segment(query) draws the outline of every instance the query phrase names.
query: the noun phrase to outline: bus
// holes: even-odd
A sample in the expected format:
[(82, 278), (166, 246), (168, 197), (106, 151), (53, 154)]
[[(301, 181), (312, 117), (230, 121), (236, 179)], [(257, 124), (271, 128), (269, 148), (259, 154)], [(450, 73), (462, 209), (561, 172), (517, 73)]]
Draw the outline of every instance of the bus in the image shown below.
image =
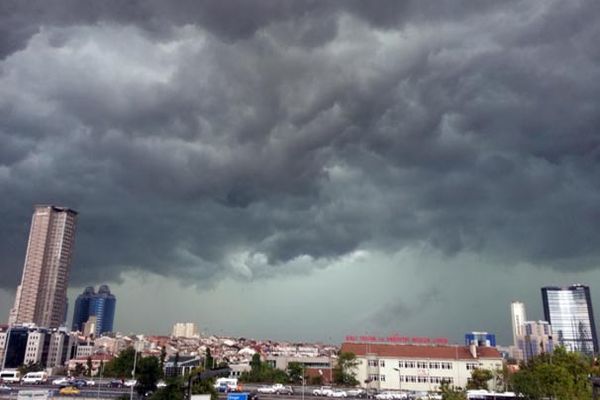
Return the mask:
[(21, 379), (20, 376), (20, 372), (17, 370), (3, 370), (1, 371), (0, 372), (0, 381), (6, 383), (19, 383)]

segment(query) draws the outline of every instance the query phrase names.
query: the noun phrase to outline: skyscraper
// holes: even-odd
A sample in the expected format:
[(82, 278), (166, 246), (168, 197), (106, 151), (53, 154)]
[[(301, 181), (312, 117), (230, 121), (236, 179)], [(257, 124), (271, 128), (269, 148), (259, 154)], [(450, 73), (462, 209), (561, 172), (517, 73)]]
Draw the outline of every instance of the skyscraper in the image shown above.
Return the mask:
[(86, 323), (92, 318), (94, 319), (94, 334), (98, 336), (103, 333), (113, 331), (113, 326), (116, 303), (116, 299), (107, 285), (101, 285), (96, 294), (93, 287), (87, 287), (82, 294), (79, 295), (75, 303), (72, 326), (72, 330), (83, 332)]
[(67, 208), (48, 205), (35, 205), (33, 214), (21, 283), (18, 288), (14, 306), (10, 313), (8, 324), (33, 323), (39, 326), (54, 328), (59, 327), (64, 321), (67, 288), (73, 249), (77, 212)]
[(577, 284), (565, 288), (555, 287), (545, 287), (541, 289), (545, 319), (551, 324), (555, 343), (565, 346), (567, 350), (590, 354), (598, 352), (598, 343), (591, 300), (590, 291), (588, 286)]
[(512, 325), (513, 339), (513, 343), (516, 347), (518, 344), (518, 337), (524, 335), (523, 329), (523, 325), (526, 320), (526, 314), (525, 307), (523, 303), (519, 301), (513, 301), (511, 304), (511, 315)]

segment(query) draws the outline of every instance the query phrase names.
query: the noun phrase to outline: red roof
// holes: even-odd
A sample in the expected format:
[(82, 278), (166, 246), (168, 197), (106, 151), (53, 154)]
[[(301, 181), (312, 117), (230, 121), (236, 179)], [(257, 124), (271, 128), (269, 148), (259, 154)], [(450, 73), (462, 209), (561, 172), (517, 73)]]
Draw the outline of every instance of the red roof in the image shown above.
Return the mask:
[[(358, 356), (364, 356), (368, 354), (373, 354), (379, 357), (412, 358), (443, 359), (462, 360), (471, 360), (475, 359), (472, 355), (468, 346), (432, 345), (392, 344), (368, 343), (342, 343), (341, 352), (351, 352)], [(489, 347), (477, 347), (477, 358), (502, 358), (501, 354), (495, 348)]]

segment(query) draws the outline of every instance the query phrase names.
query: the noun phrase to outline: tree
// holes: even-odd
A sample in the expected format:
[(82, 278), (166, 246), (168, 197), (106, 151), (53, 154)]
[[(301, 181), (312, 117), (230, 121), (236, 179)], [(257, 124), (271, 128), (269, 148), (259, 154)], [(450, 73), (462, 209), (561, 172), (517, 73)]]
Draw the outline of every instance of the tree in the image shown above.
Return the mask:
[(89, 356), (87, 357), (86, 366), (86, 372), (85, 374), (89, 377), (93, 376), (92, 375), (93, 364), (92, 361), (91, 356)]
[(442, 400), (467, 400), (467, 396), (465, 390), (458, 387), (451, 386), (447, 381), (443, 381), (440, 386), (440, 391), (442, 394)]
[(298, 362), (290, 362), (289, 364), (288, 362), (288, 367), (287, 371), (289, 378), (292, 383), (301, 383), (303, 379), (303, 373), (304, 369), (302, 364)]
[(210, 394), (211, 400), (218, 400), (218, 393), (214, 386), (214, 379), (207, 379), (203, 380), (197, 382), (193, 384), (192, 389), (192, 394)]
[(207, 370), (212, 369), (214, 365), (214, 360), (211, 354), (210, 348), (207, 347), (206, 349), (205, 358), (204, 368)]
[(342, 385), (355, 386), (359, 383), (356, 379), (356, 368), (358, 364), (358, 361), (355, 354), (351, 352), (341, 352), (338, 357), (337, 363), (333, 370), (333, 379), (335, 383)]
[(256, 353), (252, 356), (250, 363), (251, 370), (252, 372), (256, 372), (258, 373), (260, 371), (262, 363), (261, 361), (260, 354)]
[(535, 400), (545, 398), (560, 400), (578, 400), (589, 399), (591, 395), (591, 386), (589, 380), (589, 375), (592, 370), (592, 363), (590, 359), (578, 353), (568, 352), (562, 347), (558, 347), (552, 354), (542, 354), (521, 365), (520, 370), (514, 373), (511, 378), (514, 391), (520, 393), (527, 399)]
[[(106, 363), (105, 368), (104, 375), (108, 377), (125, 378), (130, 378), (132, 373), (134, 362), (134, 358), (136, 353), (133, 348), (128, 348), (121, 351), (118, 356)], [(138, 362), (140, 358), (140, 355), (138, 355)]]
[(184, 400), (185, 396), (182, 386), (182, 382), (180, 378), (172, 378), (167, 381), (167, 386), (164, 388), (158, 390), (152, 395), (151, 400)]
[(164, 376), (164, 368), (166, 356), (166, 346), (164, 346), (161, 348), (160, 359), (160, 365), (161, 373), (162, 371)]
[(136, 377), (137, 381), (136, 390), (140, 395), (150, 392), (154, 392), (156, 389), (156, 382), (160, 379), (161, 375), (160, 363), (158, 358), (154, 356), (141, 358), (137, 364), (136, 369)]
[(468, 382), (466, 388), (470, 390), (473, 389), (483, 389), (488, 390), (488, 383), (494, 376), (491, 370), (476, 368), (471, 372), (471, 377)]
[(77, 377), (82, 375), (84, 374), (86, 369), (84, 365), (80, 363), (77, 363), (75, 366), (73, 373), (73, 375)]
[(22, 376), (30, 372), (36, 372), (41, 371), (43, 370), (42, 366), (38, 363), (29, 362), (28, 364), (24, 364), (18, 367), (18, 370)]

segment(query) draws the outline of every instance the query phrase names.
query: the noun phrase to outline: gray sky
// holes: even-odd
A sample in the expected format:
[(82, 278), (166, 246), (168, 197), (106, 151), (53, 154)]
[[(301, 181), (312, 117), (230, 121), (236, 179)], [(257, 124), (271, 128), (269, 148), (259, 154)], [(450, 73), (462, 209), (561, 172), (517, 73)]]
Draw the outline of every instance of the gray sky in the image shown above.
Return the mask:
[(512, 299), (526, 300), (531, 318), (541, 318), (539, 286), (550, 284), (588, 283), (599, 305), (600, 211), (600, 46), (600, 3), (592, 1), (461, 2), (419, 1), (258, 1), (103, 2), (14, 0), (0, 3), (0, 317), (6, 318), (21, 273), (32, 207), (36, 202), (71, 206), (80, 213), (70, 292), (71, 303), (83, 286), (108, 283), (118, 298), (117, 330), (165, 333), (174, 321), (193, 320), (208, 332), (247, 336), (338, 341), (346, 334), (388, 333), (459, 338), (470, 329), (494, 331), (504, 343), (509, 340), (509, 304)]

